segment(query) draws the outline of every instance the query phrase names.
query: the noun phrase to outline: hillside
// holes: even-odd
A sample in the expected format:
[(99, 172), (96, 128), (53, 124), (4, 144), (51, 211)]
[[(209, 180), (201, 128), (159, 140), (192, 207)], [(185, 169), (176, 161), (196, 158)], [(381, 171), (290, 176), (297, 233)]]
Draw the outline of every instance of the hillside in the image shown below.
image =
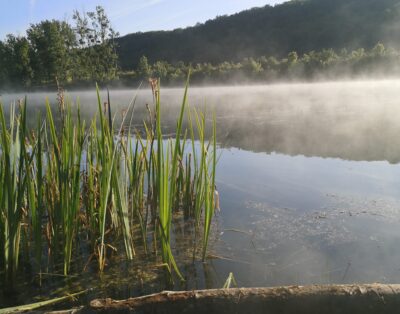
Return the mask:
[(327, 48), (342, 49), (370, 48), (378, 42), (397, 48), (400, 46), (400, 0), (293, 0), (274, 7), (268, 6), (248, 10), (229, 16), (223, 16), (192, 27), (170, 31), (161, 31), (129, 34), (118, 39), (120, 65), (123, 70), (133, 69), (142, 55), (146, 55), (150, 61), (163, 60), (170, 62), (210, 62), (235, 61), (247, 57), (257, 57), (263, 55), (270, 55), (281, 57), (292, 51), (300, 53)]

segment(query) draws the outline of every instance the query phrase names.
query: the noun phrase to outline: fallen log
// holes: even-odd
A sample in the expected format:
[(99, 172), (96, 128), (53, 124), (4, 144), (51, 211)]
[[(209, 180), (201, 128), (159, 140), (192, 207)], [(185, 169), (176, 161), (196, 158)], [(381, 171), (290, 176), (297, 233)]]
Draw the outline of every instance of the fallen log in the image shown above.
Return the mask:
[(90, 302), (90, 308), (98, 313), (139, 313), (168, 314), (177, 313), (181, 314), (248, 313), (255, 314), (259, 313), (268, 314), (310, 314), (314, 313), (333, 314), (345, 313), (358, 314), (400, 313), (400, 285), (372, 284), (364, 285), (329, 285), (295, 286), (268, 288), (247, 288), (219, 289), (175, 292), (169, 291), (119, 301), (110, 299), (95, 299)]

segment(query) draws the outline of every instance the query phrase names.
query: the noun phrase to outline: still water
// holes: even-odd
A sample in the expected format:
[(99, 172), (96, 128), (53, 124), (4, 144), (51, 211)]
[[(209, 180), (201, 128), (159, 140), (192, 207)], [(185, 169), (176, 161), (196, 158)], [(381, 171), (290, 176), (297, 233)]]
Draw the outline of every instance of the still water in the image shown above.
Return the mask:
[[(189, 104), (216, 113), (220, 157), (217, 170), (217, 186), (220, 196), (221, 211), (216, 214), (213, 230), (210, 257), (206, 263), (188, 261), (180, 265), (187, 279), (185, 284), (173, 286), (174, 289), (217, 288), (222, 286), (230, 271), (240, 286), (268, 286), (317, 283), (365, 283), (370, 282), (397, 283), (400, 279), (400, 81), (360, 81), (305, 84), (285, 84), (265, 86), (194, 88), (189, 89)], [(139, 267), (115, 260), (101, 278), (95, 271), (88, 271), (78, 277), (62, 278), (43, 278), (41, 283), (35, 274), (24, 275), (19, 288), (21, 293), (11, 301), (0, 296), (0, 304), (5, 306), (31, 302), (68, 291), (91, 287), (95, 288), (83, 302), (99, 296), (122, 298), (148, 293), (168, 288), (157, 271), (146, 275)], [(152, 104), (152, 93), (147, 87), (140, 90), (110, 90), (111, 104), (116, 117), (126, 107), (136, 94), (134, 124), (140, 124), (146, 113), (145, 103)], [(161, 89), (164, 125), (174, 125), (184, 89)], [(95, 90), (67, 93), (72, 102), (80, 102), (83, 115), (89, 119), (97, 109)], [(32, 124), (36, 123), (36, 111), (43, 110), (45, 97), (55, 104), (55, 92), (28, 94), (28, 102)], [(6, 105), (24, 95), (4, 94), (0, 100)]]

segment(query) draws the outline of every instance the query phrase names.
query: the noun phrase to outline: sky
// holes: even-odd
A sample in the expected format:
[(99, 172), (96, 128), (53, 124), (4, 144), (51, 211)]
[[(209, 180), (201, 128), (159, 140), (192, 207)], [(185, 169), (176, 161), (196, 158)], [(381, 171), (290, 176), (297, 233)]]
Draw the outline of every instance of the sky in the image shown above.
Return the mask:
[(86, 11), (93, 11), (96, 5), (103, 6), (112, 23), (113, 28), (122, 35), (135, 32), (142, 32), (154, 30), (167, 30), (194, 25), (198, 22), (204, 22), (219, 15), (232, 14), (249, 8), (275, 4), (284, 2), (284, 0), (0, 0), (0, 40), (4, 39), (7, 34), (23, 35), (31, 23), (37, 23), (46, 19), (57, 19), (71, 21), (73, 10)]

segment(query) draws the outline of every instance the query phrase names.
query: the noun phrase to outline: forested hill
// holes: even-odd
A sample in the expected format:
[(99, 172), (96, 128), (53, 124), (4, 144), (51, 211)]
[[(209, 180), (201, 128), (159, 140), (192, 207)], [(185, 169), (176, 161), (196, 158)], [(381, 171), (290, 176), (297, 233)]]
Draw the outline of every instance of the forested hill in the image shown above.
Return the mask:
[(400, 48), (400, 0), (294, 0), (273, 7), (269, 6), (247, 10), (230, 16), (223, 16), (192, 27), (170, 31), (162, 31), (130, 34), (118, 39), (120, 64), (122, 70), (128, 70), (135, 67), (140, 57), (144, 55), (148, 57), (150, 62), (158, 60), (164, 60), (170, 62), (211, 62), (236, 61), (246, 57), (258, 57), (262, 55), (269, 55), (281, 57), (292, 51), (300, 53), (327, 48), (342, 49), (370, 48), (378, 42), (382, 42), (386, 46)]

